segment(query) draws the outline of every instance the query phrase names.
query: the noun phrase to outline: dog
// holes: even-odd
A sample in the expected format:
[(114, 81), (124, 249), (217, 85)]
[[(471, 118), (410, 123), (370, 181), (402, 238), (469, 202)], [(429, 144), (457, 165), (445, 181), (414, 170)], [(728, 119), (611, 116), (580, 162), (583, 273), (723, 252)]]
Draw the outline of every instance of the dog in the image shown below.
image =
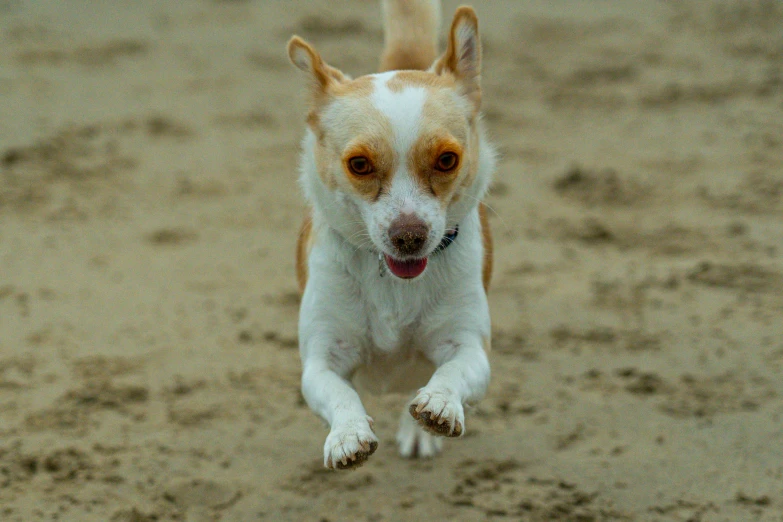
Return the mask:
[(302, 365), (302, 393), (309, 407), (331, 427), (324, 446), (324, 465), (331, 469), (354, 468), (366, 462), (379, 443), (357, 390), (416, 392), (404, 410), (396, 439), (403, 457), (430, 457), (441, 451), (443, 438), (465, 435), (464, 407), (481, 399), (489, 385), (490, 316), (486, 293), (492, 272), (492, 239), (483, 201), (496, 163), (496, 153), (486, 137), (480, 113), (482, 50), (475, 11), (463, 5), (454, 13), (444, 54), (436, 55), (441, 4), (430, 0), (383, 0), (385, 47), (379, 73), (352, 78), (325, 62), (312, 45), (294, 35), (286, 47), (292, 63), (308, 77), (310, 105), (300, 163), (300, 183), (311, 210), (300, 232), (295, 263), (300, 291), (299, 342)]

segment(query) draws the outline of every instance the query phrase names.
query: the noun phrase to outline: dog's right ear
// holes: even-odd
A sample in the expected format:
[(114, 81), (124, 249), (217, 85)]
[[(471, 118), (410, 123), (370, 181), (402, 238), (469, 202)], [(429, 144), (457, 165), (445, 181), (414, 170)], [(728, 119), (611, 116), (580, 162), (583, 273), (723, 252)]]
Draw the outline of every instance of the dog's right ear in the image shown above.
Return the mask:
[(306, 73), (311, 78), (313, 87), (316, 95), (325, 93), (331, 84), (344, 82), (347, 78), (342, 72), (337, 69), (326, 64), (313, 46), (298, 36), (293, 36), (289, 41), (287, 47), (288, 54), (291, 61), (296, 67)]

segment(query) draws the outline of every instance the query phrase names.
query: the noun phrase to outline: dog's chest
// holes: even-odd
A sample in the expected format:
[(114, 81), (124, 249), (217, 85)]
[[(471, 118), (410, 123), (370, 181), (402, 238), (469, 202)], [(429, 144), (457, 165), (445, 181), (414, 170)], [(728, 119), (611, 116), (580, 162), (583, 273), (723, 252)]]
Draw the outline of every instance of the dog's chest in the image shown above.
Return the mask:
[(359, 389), (376, 393), (397, 392), (405, 392), (425, 385), (433, 370), (432, 365), (423, 357), (422, 348), (426, 341), (426, 301), (419, 292), (409, 291), (422, 286), (403, 283), (403, 291), (390, 291), (381, 289), (367, 298), (365, 309), (366, 314), (368, 344), (363, 363), (354, 375), (354, 382)]
[(423, 327), (428, 311), (426, 282), (422, 281), (411, 284), (398, 281), (390, 281), (391, 276), (388, 275), (365, 287), (364, 297), (369, 339), (374, 349), (386, 353), (418, 347), (422, 343)]

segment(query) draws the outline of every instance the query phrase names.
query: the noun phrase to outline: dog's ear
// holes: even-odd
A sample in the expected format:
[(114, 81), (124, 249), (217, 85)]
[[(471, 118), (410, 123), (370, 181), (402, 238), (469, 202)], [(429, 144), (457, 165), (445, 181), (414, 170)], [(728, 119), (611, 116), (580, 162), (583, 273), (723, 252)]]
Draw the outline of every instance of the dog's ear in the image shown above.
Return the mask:
[(478, 28), (478, 19), (474, 10), (466, 5), (458, 8), (453, 19), (449, 35), (447, 48), (445, 52), (433, 65), (431, 70), (438, 74), (448, 73), (454, 76), (461, 88), (461, 92), (475, 104), (475, 108), (479, 109), (481, 98), (480, 78), (481, 70), (481, 45)]
[(346, 76), (339, 70), (326, 64), (313, 46), (298, 36), (293, 36), (289, 41), (287, 47), (288, 54), (291, 61), (296, 67), (309, 75), (311, 79), (316, 95), (325, 93), (331, 84), (336, 83), (341, 83), (346, 81)]

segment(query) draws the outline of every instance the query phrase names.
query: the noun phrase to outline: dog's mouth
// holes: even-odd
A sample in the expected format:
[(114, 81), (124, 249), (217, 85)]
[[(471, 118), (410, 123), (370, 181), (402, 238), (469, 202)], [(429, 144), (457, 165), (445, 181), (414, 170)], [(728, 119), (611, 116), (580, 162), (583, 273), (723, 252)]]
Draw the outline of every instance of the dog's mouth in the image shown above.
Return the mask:
[(403, 279), (413, 279), (422, 274), (425, 270), (429, 259), (426, 257), (418, 259), (404, 260), (399, 260), (392, 257), (387, 254), (384, 254), (384, 258), (387, 266), (391, 273), (396, 276)]

